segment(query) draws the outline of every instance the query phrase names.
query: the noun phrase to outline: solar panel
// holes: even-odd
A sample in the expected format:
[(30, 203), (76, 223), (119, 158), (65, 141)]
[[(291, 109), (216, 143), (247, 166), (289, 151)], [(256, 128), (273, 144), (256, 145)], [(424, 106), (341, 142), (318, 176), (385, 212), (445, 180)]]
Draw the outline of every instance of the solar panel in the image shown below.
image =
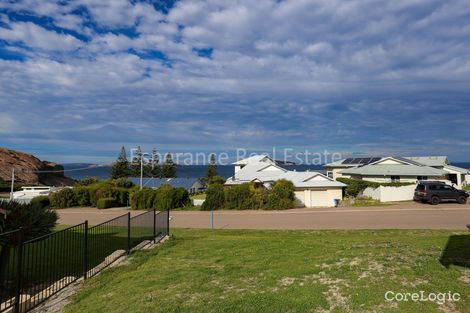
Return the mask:
[(365, 165), (376, 162), (377, 161), (381, 159), (380, 157), (365, 157), (361, 158), (347, 158), (341, 163), (344, 164), (358, 164)]
[(343, 164), (351, 164), (351, 160), (353, 159), (350, 158), (345, 159), (342, 163)]

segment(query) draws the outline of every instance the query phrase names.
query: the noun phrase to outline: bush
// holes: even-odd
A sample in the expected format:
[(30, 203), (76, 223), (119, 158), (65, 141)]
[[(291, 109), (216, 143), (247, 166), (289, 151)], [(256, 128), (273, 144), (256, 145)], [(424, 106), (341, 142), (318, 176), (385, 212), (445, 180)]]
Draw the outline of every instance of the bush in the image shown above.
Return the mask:
[(79, 206), (91, 206), (92, 204), (90, 200), (90, 195), (89, 188), (85, 187), (75, 187), (73, 190), (75, 194), (75, 198)]
[(201, 210), (213, 210), (222, 209), (224, 206), (225, 200), (224, 189), (223, 185), (219, 184), (213, 184), (208, 186), (208, 188), (206, 192), (206, 198), (202, 205)]
[(80, 180), (78, 180), (75, 184), (75, 186), (87, 186), (98, 183), (99, 182), (98, 178), (94, 177), (88, 177), (88, 176)]
[(394, 187), (398, 187), (410, 185), (414, 185), (416, 183), (381, 183), (373, 182), (362, 180), (339, 177), (341, 178), (337, 178), (337, 181), (341, 182), (347, 185), (346, 191), (346, 195), (349, 196), (356, 197), (361, 193), (368, 187), (374, 188), (378, 188), (380, 186)]
[(165, 184), (163, 184), (157, 189), (157, 193), (154, 202), (153, 208), (157, 209), (158, 210), (166, 210), (175, 208), (176, 203), (175, 199), (176, 197), (175, 188), (169, 185)]
[(189, 194), (189, 193), (185, 188), (179, 187), (180, 188), (175, 188), (174, 198), (174, 202), (175, 208), (180, 208), (185, 207), (191, 204), (191, 200)]
[(170, 185), (164, 184), (157, 189), (147, 188), (140, 190), (134, 189), (130, 194), (131, 209), (147, 210), (152, 209), (161, 210), (176, 209), (174, 208), (184, 207), (190, 204), (190, 199), (188, 191), (183, 188), (174, 188)]
[(52, 193), (50, 197), (50, 202), (52, 207), (57, 208), (65, 208), (77, 206), (78, 204), (74, 191), (70, 188), (65, 188), (57, 192)]
[(117, 187), (127, 188), (131, 188), (135, 186), (135, 185), (132, 181), (127, 178), (119, 178), (115, 180), (114, 181), (114, 185)]
[(41, 196), (37, 196), (32, 199), (30, 203), (33, 205), (39, 206), (41, 208), (45, 208), (50, 207), (50, 201), (49, 196), (45, 195)]
[(250, 183), (245, 183), (243, 184), (229, 187), (225, 188), (225, 208), (230, 210), (237, 209), (253, 209), (255, 203), (254, 194), (252, 191)]
[(116, 202), (114, 198), (100, 198), (97, 202), (97, 208), (100, 209), (104, 209), (111, 208), (116, 206)]
[(295, 207), (295, 199), (294, 186), (292, 182), (288, 180), (282, 179), (275, 182), (271, 191), (268, 195), (268, 200), (266, 208), (272, 210), (276, 209), (278, 210), (287, 209), (291, 209)]

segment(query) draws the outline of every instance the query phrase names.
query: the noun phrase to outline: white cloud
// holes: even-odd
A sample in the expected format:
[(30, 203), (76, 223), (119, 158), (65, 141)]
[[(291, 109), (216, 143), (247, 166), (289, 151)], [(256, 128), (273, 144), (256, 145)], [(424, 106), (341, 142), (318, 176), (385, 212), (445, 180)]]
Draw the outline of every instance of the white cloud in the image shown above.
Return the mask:
[(60, 34), (56, 32), (47, 30), (31, 22), (15, 22), (9, 24), (10, 28), (0, 28), (0, 39), (13, 42), (20, 42), (32, 48), (37, 48), (52, 51), (68, 51), (77, 49), (82, 45), (81, 41), (71, 35), (65, 34)]
[[(27, 56), (24, 62), (0, 60), (0, 107), (36, 132), (62, 139), (72, 136), (66, 129), (74, 129), (79, 135), (74, 140), (92, 141), (133, 140), (132, 128), (140, 128), (143, 142), (162, 141), (169, 143), (232, 145), (254, 144), (294, 144), (298, 145), (340, 143), (381, 145), (385, 140), (406, 142), (414, 127), (438, 127), (440, 122), (430, 125), (416, 117), (424, 115), (436, 121), (444, 115), (458, 125), (465, 124), (456, 118), (468, 114), (470, 67), (470, 25), (465, 17), (469, 10), (464, 1), (352, 1), (247, 1), (212, 0), (202, 1), (179, 0), (168, 14), (158, 12), (147, 2), (81, 0), (36, 8), (30, 0), (11, 3), (9, 10), (34, 12), (36, 16), (50, 16), (55, 26), (85, 34), (89, 40), (81, 41), (69, 34), (53, 31), (45, 25), (14, 21), (1, 14), (5, 27), (0, 28), (0, 38), (7, 41), (6, 50)], [(101, 125), (103, 134), (94, 138), (89, 125)], [(196, 49), (213, 49), (210, 57), (199, 56)], [(81, 6), (87, 9), (91, 17), (72, 13)], [(52, 126), (45, 130), (40, 121), (48, 115)], [(428, 108), (445, 106), (446, 112), (436, 112)], [(459, 135), (470, 135), (463, 127)]]

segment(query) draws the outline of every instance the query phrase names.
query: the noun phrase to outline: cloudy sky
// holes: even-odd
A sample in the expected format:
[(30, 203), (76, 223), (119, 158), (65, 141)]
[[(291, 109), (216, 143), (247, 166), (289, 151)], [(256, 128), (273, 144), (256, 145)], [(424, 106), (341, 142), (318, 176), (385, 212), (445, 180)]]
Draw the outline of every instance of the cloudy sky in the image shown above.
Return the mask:
[(252, 0), (161, 1), (95, 0), (58, 1), (46, 0), (0, 0), (0, 145), (33, 153), (41, 157), (60, 162), (106, 162), (115, 158), (121, 146), (131, 147), (140, 144), (146, 149), (153, 147), (165, 151), (231, 151), (240, 147), (263, 152), (273, 147), (315, 151), (329, 150), (350, 153), (409, 155), (446, 154), (454, 161), (470, 161), (470, 1), (398, 0), (393, 1), (295, 0), (290, 1)]

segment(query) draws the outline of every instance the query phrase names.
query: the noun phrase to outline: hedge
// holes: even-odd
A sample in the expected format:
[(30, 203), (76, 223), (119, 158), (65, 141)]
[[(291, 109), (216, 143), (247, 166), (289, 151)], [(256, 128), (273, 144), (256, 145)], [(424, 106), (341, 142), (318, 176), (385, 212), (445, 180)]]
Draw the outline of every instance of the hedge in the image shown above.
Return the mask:
[(97, 201), (97, 208), (100, 209), (104, 209), (111, 208), (116, 206), (116, 202), (114, 198), (102, 198)]
[(190, 199), (188, 191), (183, 188), (174, 188), (169, 185), (165, 184), (156, 189), (148, 188), (144, 188), (141, 190), (133, 190), (130, 195), (130, 203), (132, 209), (148, 209), (165, 210), (178, 208), (188, 206), (190, 203)]
[(201, 210), (213, 210), (222, 209), (224, 206), (225, 198), (223, 185), (221, 184), (215, 183), (217, 184), (212, 184), (208, 186), (206, 193), (206, 198), (201, 207)]
[(206, 193), (206, 198), (202, 206), (201, 210), (209, 210), (226, 209), (230, 210), (259, 209), (290, 209), (295, 207), (295, 196), (293, 182), (286, 180), (280, 180), (274, 183), (271, 190), (263, 188), (256, 188), (252, 183), (246, 183), (234, 186), (224, 187), (219, 184), (210, 184)]
[(346, 195), (356, 197), (368, 187), (374, 188), (378, 188), (379, 186), (398, 187), (406, 186), (410, 185), (414, 185), (416, 183), (383, 183), (373, 182), (362, 180), (353, 179), (341, 177), (336, 179), (338, 180), (337, 181), (341, 182), (347, 185), (346, 191)]
[(266, 208), (273, 210), (290, 209), (295, 207), (295, 199), (294, 186), (292, 182), (287, 180), (282, 179), (277, 181), (276, 181), (271, 191), (268, 196), (268, 200)]
[(76, 187), (72, 189), (68, 188), (63, 189), (50, 195), (51, 206), (57, 208), (65, 208), (77, 206), (97, 206), (100, 199), (105, 198), (110, 198), (114, 199), (114, 206), (127, 206), (128, 204), (130, 189), (120, 187), (116, 187), (106, 184), (98, 184), (100, 185), (82, 186)]
[(36, 205), (41, 207), (42, 208), (50, 207), (50, 201), (49, 196), (45, 195), (41, 195), (43, 196), (37, 196), (32, 199), (30, 203), (32, 204), (30, 205)]

